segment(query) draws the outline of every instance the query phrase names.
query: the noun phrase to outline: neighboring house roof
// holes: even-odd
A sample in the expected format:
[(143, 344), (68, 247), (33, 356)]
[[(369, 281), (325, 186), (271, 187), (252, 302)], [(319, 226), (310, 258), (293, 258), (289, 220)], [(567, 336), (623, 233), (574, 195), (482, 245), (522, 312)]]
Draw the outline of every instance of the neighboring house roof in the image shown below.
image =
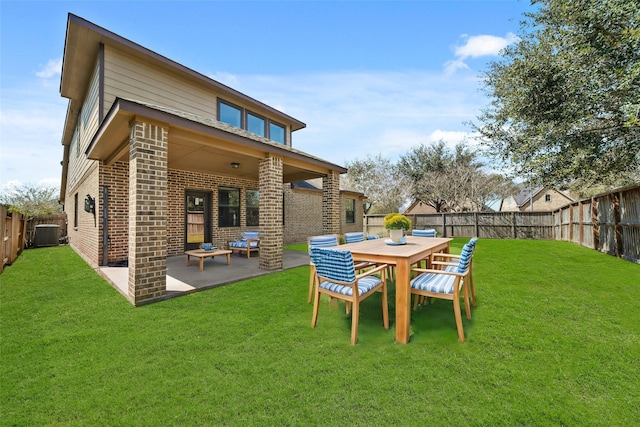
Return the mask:
[(415, 200), (404, 212), (406, 214), (426, 214), (437, 213), (435, 208), (419, 200)]
[(521, 210), (530, 204), (532, 199), (535, 201), (541, 193), (549, 192), (553, 192), (563, 197), (569, 202), (575, 201), (576, 199), (566, 192), (547, 186), (536, 187), (532, 190), (523, 183), (516, 185), (520, 190), (518, 194), (510, 196), (514, 203), (508, 203), (509, 198), (503, 199), (500, 207), (500, 211), (508, 211), (516, 209), (517, 210)]

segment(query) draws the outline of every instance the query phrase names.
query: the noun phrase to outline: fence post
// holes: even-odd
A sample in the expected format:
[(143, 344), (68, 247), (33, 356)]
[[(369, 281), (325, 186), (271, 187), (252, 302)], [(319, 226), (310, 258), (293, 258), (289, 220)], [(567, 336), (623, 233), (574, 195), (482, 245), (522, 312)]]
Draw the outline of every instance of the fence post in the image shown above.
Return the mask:
[(443, 233), (443, 237), (447, 237), (446, 222), (446, 218), (445, 213), (442, 213), (442, 221)]
[(517, 239), (516, 219), (516, 213), (514, 212), (512, 212), (512, 222), (513, 238), (516, 239)]
[(624, 250), (623, 246), (623, 242), (622, 231), (620, 225), (621, 218), (620, 207), (620, 203), (621, 193), (612, 193), (612, 198), (614, 226), (614, 239), (616, 255), (617, 257), (621, 257)]
[(474, 212), (475, 228), (475, 236), (478, 237), (479, 237), (479, 228), (478, 217), (478, 213), (476, 212)]
[(599, 250), (600, 247), (599, 240), (599, 235), (598, 212), (597, 201), (594, 196), (591, 199), (592, 221), (593, 234), (594, 248), (592, 249)]

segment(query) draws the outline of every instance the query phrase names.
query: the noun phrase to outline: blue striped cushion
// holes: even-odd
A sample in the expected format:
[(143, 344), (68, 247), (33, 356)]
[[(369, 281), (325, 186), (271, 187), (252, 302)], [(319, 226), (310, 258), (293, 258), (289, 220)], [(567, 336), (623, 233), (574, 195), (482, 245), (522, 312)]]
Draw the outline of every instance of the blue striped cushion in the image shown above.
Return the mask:
[(431, 292), (445, 294), (453, 294), (453, 289), (456, 276), (443, 274), (425, 273), (418, 276), (411, 281), (411, 288)]
[[(237, 241), (229, 242), (229, 246), (231, 247), (238, 248), (247, 248), (248, 244), (247, 240), (241, 240)], [(258, 248), (258, 242), (252, 241), (250, 247), (253, 248)]]
[(479, 238), (475, 237), (473, 238), (467, 243), (473, 247), (475, 247), (476, 244), (478, 239)]
[(362, 232), (355, 232), (351, 233), (345, 233), (345, 235), (344, 235), (346, 243), (350, 243), (363, 242), (364, 240), (364, 233)]
[(314, 236), (309, 239), (309, 247), (329, 247), (338, 246), (338, 241), (336, 235), (323, 235), (321, 236)]
[(468, 269), (470, 262), (473, 250), (473, 247), (468, 244), (465, 244), (462, 251), (458, 264), (458, 270), (457, 268), (458, 273), (463, 273)]
[(243, 233), (243, 240), (252, 239), (258, 239), (259, 237), (259, 232), (255, 231), (247, 231)]
[[(375, 287), (381, 283), (381, 279), (375, 276), (368, 276), (358, 280), (358, 296), (365, 294)], [(329, 290), (333, 292), (339, 293), (344, 295), (353, 296), (353, 288), (350, 286), (341, 285), (325, 281), (319, 285), (321, 288)]]
[(426, 230), (415, 230), (417, 229), (412, 230), (412, 236), (425, 237), (436, 237), (436, 230), (432, 229)]
[(310, 248), (312, 261), (316, 267), (317, 274), (328, 279), (346, 282), (355, 282), (355, 268), (351, 252), (313, 247)]

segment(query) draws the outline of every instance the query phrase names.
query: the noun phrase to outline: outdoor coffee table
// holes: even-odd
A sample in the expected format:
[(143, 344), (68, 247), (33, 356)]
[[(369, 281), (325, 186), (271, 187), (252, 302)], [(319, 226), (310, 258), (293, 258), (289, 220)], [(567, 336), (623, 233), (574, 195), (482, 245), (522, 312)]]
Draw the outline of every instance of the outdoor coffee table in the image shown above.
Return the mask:
[(185, 251), (185, 255), (187, 256), (187, 266), (191, 265), (190, 264), (190, 257), (195, 257), (199, 258), (199, 270), (203, 272), (204, 263), (204, 259), (209, 257), (213, 258), (213, 257), (222, 255), (226, 255), (227, 259), (227, 265), (231, 264), (230, 263), (230, 256), (232, 252), (231, 250), (210, 250), (208, 251), (200, 249)]

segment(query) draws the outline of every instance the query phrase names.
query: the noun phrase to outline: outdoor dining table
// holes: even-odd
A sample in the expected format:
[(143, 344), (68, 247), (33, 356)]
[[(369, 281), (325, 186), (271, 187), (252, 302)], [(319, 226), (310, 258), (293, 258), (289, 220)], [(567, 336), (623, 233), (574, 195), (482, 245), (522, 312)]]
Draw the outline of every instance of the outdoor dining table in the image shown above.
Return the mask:
[(411, 266), (428, 257), (433, 253), (449, 253), (451, 238), (433, 238), (406, 236), (406, 244), (392, 245), (386, 243), (387, 239), (376, 239), (342, 245), (335, 249), (351, 251), (354, 261), (365, 261), (396, 266), (396, 342), (404, 344), (408, 343), (410, 338), (410, 319), (411, 303), (410, 280)]

